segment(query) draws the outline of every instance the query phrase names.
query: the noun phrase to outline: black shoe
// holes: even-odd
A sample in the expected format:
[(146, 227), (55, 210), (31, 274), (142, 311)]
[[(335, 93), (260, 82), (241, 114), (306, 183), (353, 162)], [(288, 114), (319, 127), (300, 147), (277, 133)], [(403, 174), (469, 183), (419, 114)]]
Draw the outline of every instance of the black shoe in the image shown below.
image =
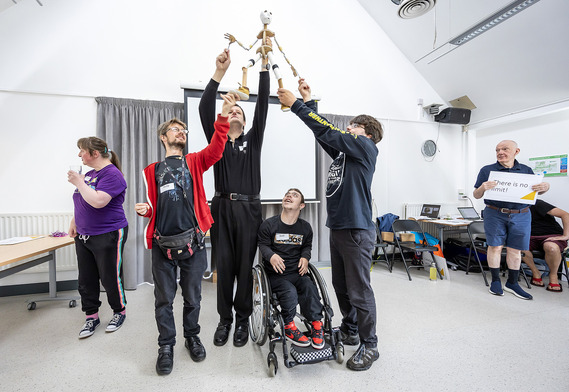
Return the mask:
[(164, 345), (159, 348), (158, 352), (158, 356), (156, 364), (156, 370), (159, 375), (166, 375), (170, 374), (173, 368), (173, 345)]
[(360, 341), (359, 339), (359, 335), (357, 334), (353, 334), (345, 333), (344, 331), (340, 330), (340, 338), (345, 346), (346, 345), (354, 346), (358, 345)]
[(229, 336), (229, 332), (231, 328), (231, 324), (219, 324), (214, 335), (214, 345), (218, 346), (222, 346), (226, 344)]
[(200, 362), (206, 358), (206, 351), (198, 336), (192, 336), (186, 339), (185, 346), (189, 351), (191, 359), (195, 362)]
[(233, 337), (233, 340), (234, 346), (238, 347), (242, 347), (243, 346), (247, 343), (249, 334), (248, 333), (248, 326), (246, 325), (240, 325), (236, 327)]
[(379, 358), (379, 353), (377, 347), (369, 348), (366, 347), (365, 344), (361, 344), (356, 352), (347, 362), (346, 366), (351, 370), (357, 371), (361, 371), (368, 370), (372, 366), (373, 362)]

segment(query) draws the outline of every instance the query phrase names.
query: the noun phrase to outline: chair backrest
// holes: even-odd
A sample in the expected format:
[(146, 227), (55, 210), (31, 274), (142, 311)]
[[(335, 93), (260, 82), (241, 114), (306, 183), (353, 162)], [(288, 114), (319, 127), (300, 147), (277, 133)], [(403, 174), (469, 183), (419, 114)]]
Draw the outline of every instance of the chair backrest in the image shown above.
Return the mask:
[(423, 233), (422, 229), (420, 225), (417, 221), (413, 220), (397, 220), (392, 223), (392, 228), (394, 232), (394, 233), (408, 231), (413, 231)]
[(482, 221), (476, 221), (471, 223), (468, 227), (468, 232), (471, 237), (474, 235), (479, 234), (483, 234), (485, 233), (484, 226), (484, 222)]
[(380, 219), (378, 218), (377, 217), (375, 221), (376, 239), (376, 243), (379, 244), (383, 243), (382, 237), (381, 236), (380, 223)]

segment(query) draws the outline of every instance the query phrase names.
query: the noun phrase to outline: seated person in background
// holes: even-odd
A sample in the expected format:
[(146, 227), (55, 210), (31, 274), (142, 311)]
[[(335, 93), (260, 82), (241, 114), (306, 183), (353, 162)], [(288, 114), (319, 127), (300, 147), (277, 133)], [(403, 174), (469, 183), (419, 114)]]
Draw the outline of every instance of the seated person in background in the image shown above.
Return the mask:
[[(267, 219), (261, 224), (258, 235), (258, 244), (271, 286), (279, 301), (285, 329), (286, 338), (297, 346), (306, 347), (310, 345), (317, 349), (321, 349), (325, 345), (322, 328), (322, 306), (316, 285), (306, 274), (311, 253), (313, 234), (310, 224), (299, 217), (301, 209), (305, 207), (303, 195), (300, 190), (293, 188), (288, 190), (282, 201), (282, 213)], [(311, 340), (298, 330), (294, 322), (297, 304), (300, 304), (301, 312), (312, 325)]]
[[(536, 267), (533, 259), (532, 250), (539, 250), (545, 252), (545, 260), (549, 268), (549, 283), (546, 289), (549, 291), (561, 292), (562, 288), (558, 281), (557, 272), (562, 261), (562, 252), (567, 246), (567, 241), (569, 238), (569, 213), (546, 202), (538, 199), (535, 205), (530, 207), (532, 218), (531, 223), (530, 252), (525, 252), (522, 261), (526, 263), (532, 272), (532, 278), (531, 283), (536, 286), (545, 287), (539, 271)], [(562, 220), (563, 227), (556, 221), (555, 216)]]

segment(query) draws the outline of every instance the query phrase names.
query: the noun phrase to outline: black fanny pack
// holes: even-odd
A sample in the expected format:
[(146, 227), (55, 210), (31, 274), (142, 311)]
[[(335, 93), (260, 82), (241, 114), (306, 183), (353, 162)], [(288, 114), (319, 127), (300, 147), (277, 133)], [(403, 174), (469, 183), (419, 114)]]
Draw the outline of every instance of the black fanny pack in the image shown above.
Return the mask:
[(182, 233), (170, 236), (163, 236), (157, 231), (155, 232), (154, 237), (164, 256), (170, 260), (180, 260), (190, 258), (195, 252), (204, 248), (204, 237), (199, 229), (191, 229)]

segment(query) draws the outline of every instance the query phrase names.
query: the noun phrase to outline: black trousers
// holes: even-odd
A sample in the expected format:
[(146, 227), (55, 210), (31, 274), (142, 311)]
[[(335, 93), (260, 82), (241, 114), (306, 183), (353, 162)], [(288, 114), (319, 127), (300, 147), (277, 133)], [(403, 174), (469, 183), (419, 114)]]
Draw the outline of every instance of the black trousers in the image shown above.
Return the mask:
[(377, 346), (376, 325), (376, 305), (374, 293), (370, 283), (371, 258), (376, 234), (374, 230), (352, 229), (330, 230), (330, 242), (332, 273), (332, 281), (343, 318), (341, 328), (347, 333), (359, 333), (361, 342), (365, 343), (372, 347)]
[(177, 288), (178, 267), (180, 271), (180, 278), (179, 283), (182, 290), (183, 304), (183, 319), (184, 337), (196, 336), (200, 333), (199, 317), (201, 306), (201, 285), (204, 273), (207, 267), (207, 256), (205, 248), (197, 251), (190, 258), (176, 261), (167, 259), (157, 244), (153, 239), (152, 248), (152, 270), (155, 287), (154, 291), (155, 299), (155, 317), (159, 333), (158, 342), (159, 346), (176, 344), (176, 331), (173, 310), (173, 303)]
[(98, 235), (90, 236), (85, 240), (75, 237), (75, 246), (78, 263), (78, 290), (81, 297), (82, 311), (89, 315), (96, 314), (101, 305), (99, 280), (106, 292), (108, 302), (114, 313), (122, 312), (126, 305), (126, 299), (123, 284), (122, 256), (128, 233), (128, 226), (122, 229)]
[[(217, 310), (222, 324), (231, 324), (233, 320), (233, 308), (235, 311), (236, 325), (247, 325), (249, 317), (252, 311), (252, 267), (257, 248), (257, 233), (262, 220), (260, 201), (233, 201), (225, 198), (215, 197), (212, 200), (211, 210), (215, 222), (211, 229), (212, 253), (212, 270), (214, 265), (217, 267)], [(234, 285), (236, 281), (236, 287), (234, 296)]]
[(276, 295), (279, 302), (284, 323), (287, 324), (294, 320), (297, 305), (300, 305), (301, 313), (308, 321), (316, 321), (322, 319), (322, 311), (323, 309), (317, 287), (311, 279), (307, 275), (301, 276), (297, 273), (285, 274), (272, 274), (268, 274), (272, 291)]

